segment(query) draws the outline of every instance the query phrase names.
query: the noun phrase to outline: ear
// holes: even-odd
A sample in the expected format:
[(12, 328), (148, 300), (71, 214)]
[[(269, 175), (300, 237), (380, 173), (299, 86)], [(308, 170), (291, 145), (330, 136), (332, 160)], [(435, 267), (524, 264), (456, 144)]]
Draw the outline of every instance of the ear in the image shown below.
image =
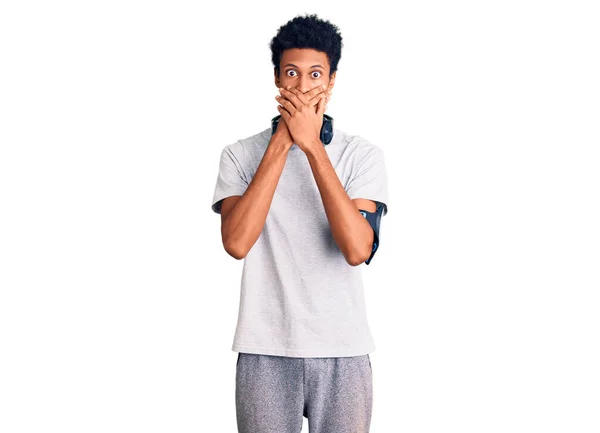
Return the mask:
[(331, 76), (328, 89), (331, 90), (333, 89), (335, 82), (335, 80), (337, 72), (336, 70)]
[(279, 88), (281, 87), (280, 81), (278, 76), (276, 68), (274, 68), (274, 78), (276, 87)]

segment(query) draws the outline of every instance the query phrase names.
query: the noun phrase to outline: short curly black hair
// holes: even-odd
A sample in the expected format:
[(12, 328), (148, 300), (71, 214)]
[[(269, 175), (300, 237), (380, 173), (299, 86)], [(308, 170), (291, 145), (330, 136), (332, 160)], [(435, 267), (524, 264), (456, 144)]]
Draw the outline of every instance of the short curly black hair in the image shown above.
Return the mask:
[(323, 52), (327, 55), (330, 66), (330, 77), (337, 69), (339, 61), (341, 57), (341, 51), (343, 44), (341, 35), (338, 27), (326, 20), (321, 19), (315, 14), (305, 14), (296, 16), (278, 29), (276, 36), (270, 41), (269, 45), (272, 55), (272, 61), (278, 77), (280, 74), (280, 63), (283, 53), (286, 49), (299, 48), (311, 48)]

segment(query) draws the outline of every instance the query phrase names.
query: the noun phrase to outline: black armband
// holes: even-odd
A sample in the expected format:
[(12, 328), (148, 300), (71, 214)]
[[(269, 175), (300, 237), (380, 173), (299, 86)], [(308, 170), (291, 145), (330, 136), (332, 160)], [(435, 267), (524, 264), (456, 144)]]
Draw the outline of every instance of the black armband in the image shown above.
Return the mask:
[(379, 236), (381, 217), (383, 212), (384, 206), (382, 203), (376, 201), (377, 207), (375, 212), (371, 212), (360, 209), (359, 211), (363, 216), (368, 221), (372, 228), (374, 232), (374, 237), (372, 249), (370, 257), (366, 260), (365, 264), (369, 265), (380, 243)]

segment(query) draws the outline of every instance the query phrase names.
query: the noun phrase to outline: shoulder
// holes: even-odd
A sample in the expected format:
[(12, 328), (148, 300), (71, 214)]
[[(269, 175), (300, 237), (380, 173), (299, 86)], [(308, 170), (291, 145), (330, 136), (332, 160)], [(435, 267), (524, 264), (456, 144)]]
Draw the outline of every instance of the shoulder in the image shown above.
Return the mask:
[(222, 153), (227, 153), (233, 156), (240, 161), (247, 159), (247, 156), (259, 152), (264, 152), (270, 140), (270, 129), (265, 129), (255, 134), (239, 139), (233, 143), (225, 145), (222, 149)]
[(380, 146), (372, 142), (368, 139), (358, 134), (352, 134), (336, 129), (335, 132), (339, 135), (340, 144), (345, 147), (345, 151), (354, 156), (354, 160), (359, 163), (367, 158), (374, 158), (383, 159), (384, 155), (383, 150)]

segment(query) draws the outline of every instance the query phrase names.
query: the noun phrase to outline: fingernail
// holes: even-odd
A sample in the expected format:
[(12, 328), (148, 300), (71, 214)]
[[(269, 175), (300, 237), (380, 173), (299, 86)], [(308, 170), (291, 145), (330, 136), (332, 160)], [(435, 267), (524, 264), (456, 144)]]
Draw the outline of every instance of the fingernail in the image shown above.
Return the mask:
[(288, 90), (292, 87), (289, 85), (285, 88)]

